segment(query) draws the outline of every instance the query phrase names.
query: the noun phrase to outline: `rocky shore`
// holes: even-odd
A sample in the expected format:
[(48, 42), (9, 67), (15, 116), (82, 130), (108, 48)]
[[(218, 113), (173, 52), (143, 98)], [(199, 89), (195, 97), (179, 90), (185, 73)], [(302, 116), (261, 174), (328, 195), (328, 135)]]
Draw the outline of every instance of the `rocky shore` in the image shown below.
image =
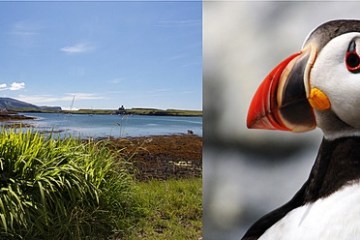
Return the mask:
[(35, 118), (23, 115), (14, 113), (0, 113), (0, 121), (6, 121), (13, 120), (11, 121), (18, 120), (30, 120)]
[(183, 134), (179, 135), (138, 137), (122, 138), (117, 138), (111, 139), (111, 147), (119, 152), (121, 156), (131, 163), (134, 174), (137, 179), (143, 181), (154, 179), (159, 179), (164, 180), (172, 178), (178, 179), (196, 177), (201, 177), (202, 173), (202, 137), (190, 134)]

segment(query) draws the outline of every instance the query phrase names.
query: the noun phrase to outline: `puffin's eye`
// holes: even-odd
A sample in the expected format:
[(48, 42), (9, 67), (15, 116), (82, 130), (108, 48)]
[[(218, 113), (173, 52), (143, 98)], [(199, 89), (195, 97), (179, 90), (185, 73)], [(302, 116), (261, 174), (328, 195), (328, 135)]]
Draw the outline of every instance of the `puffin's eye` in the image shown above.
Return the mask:
[(356, 51), (356, 45), (354, 40), (350, 42), (350, 43), (347, 51), (345, 60), (347, 69), (351, 72), (354, 73), (360, 72), (360, 58)]
[(350, 71), (356, 70), (359, 66), (360, 62), (360, 60), (359, 56), (355, 53), (348, 53), (346, 57), (346, 62), (347, 66)]

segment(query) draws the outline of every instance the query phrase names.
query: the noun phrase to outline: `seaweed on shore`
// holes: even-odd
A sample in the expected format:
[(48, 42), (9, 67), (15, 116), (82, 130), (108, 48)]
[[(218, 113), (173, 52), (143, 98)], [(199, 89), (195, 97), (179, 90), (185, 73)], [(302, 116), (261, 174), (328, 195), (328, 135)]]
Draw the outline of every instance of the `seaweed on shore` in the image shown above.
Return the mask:
[(120, 153), (121, 153), (123, 157), (132, 163), (135, 176), (138, 180), (144, 180), (159, 179), (163, 180), (170, 179), (179, 179), (197, 177), (201, 177), (202, 173), (202, 138), (196, 135), (186, 134), (179, 135), (157, 136), (138, 137), (111, 139), (111, 147), (117, 150), (121, 149)]

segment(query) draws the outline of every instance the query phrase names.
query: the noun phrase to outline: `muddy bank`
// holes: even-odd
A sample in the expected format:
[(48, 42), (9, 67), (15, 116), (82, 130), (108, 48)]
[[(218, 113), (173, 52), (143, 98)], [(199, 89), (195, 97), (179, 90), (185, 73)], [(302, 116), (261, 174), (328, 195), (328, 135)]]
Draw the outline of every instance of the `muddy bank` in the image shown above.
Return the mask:
[(113, 149), (119, 150), (121, 149), (120, 153), (123, 158), (132, 163), (134, 173), (137, 179), (141, 180), (158, 179), (181, 178), (200, 177), (202, 173), (202, 137), (190, 134), (183, 134), (181, 135), (157, 136), (123, 138), (111, 139)]

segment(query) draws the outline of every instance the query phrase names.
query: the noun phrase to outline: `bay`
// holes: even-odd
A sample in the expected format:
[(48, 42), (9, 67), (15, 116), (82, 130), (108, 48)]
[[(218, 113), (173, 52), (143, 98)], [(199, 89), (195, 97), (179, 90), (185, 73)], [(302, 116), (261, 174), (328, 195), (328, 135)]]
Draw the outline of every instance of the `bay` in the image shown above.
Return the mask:
[(24, 115), (35, 117), (35, 120), (24, 120), (20, 122), (23, 124), (29, 124), (33, 130), (48, 133), (58, 134), (62, 137), (71, 135), (70, 136), (83, 138), (94, 137), (92, 138), (107, 137), (130, 137), (154, 135), (187, 134), (190, 131), (197, 135), (202, 136), (202, 117), (159, 116), (135, 115), (99, 115), (77, 114), (47, 113), (20, 113)]

